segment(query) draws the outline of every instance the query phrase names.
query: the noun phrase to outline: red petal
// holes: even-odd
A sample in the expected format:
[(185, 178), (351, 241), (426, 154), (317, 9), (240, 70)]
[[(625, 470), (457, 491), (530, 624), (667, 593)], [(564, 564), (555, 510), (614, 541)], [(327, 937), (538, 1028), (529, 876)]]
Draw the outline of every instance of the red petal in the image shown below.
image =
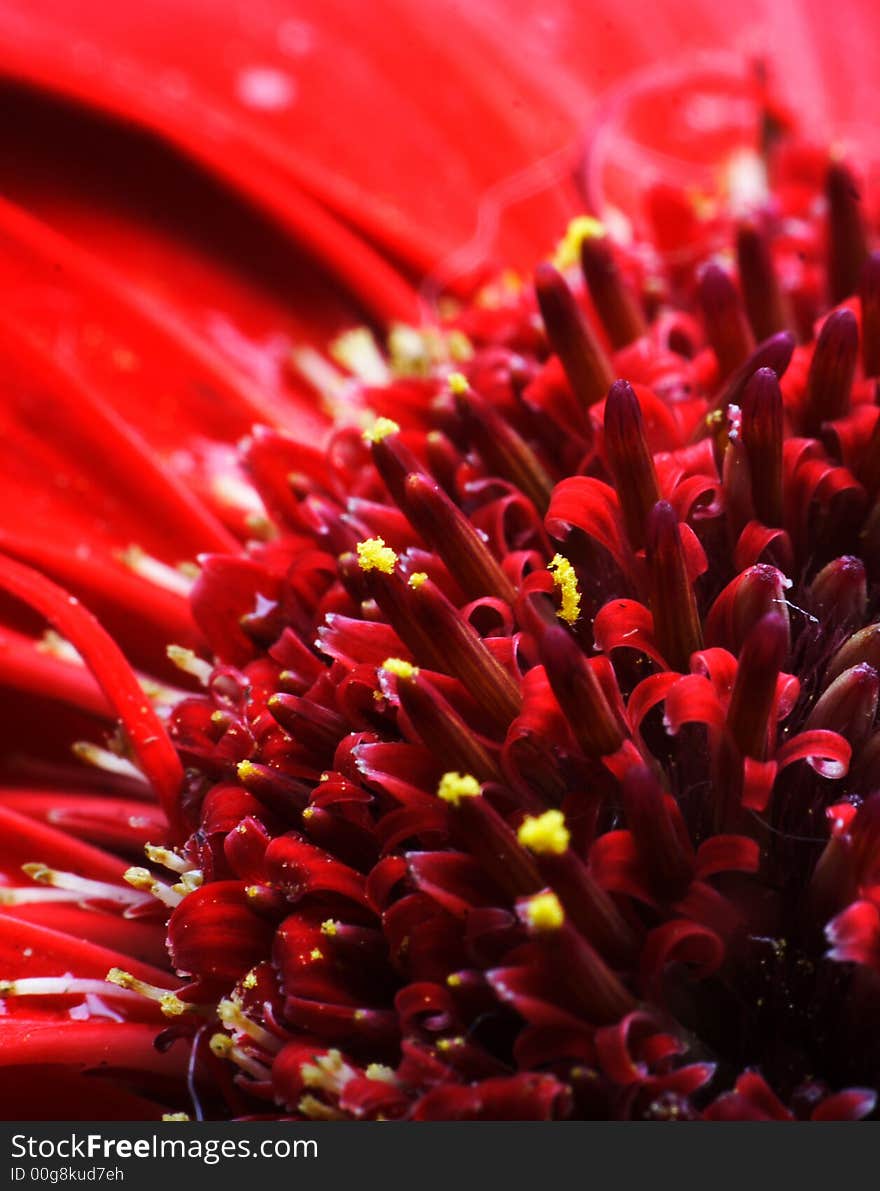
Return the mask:
[(180, 972), (203, 979), (214, 979), (228, 986), (243, 977), (253, 965), (266, 958), (270, 951), (274, 930), (272, 923), (259, 917), (251, 908), (243, 884), (231, 881), (214, 881), (188, 894), (172, 914), (168, 929), (168, 943), (174, 965)]
[(363, 877), (325, 852), (293, 834), (277, 837), (270, 843), (265, 856), (266, 872), (271, 883), (293, 901), (313, 894), (324, 894), (342, 898), (363, 907), (367, 906)]
[(697, 876), (701, 880), (716, 873), (734, 871), (753, 873), (758, 871), (760, 860), (760, 848), (756, 842), (743, 836), (733, 835), (718, 835), (705, 840), (697, 850)]
[(828, 954), (830, 958), (839, 962), (850, 962), (862, 964), (880, 973), (880, 906), (873, 901), (855, 901), (826, 926), (826, 936), (832, 947)]
[[(123, 950), (111, 949), (53, 929), (0, 913), (0, 960), (5, 979), (15, 979), (33, 976), (58, 976), (70, 973), (77, 977), (104, 980), (110, 968), (119, 967), (130, 972), (138, 978), (165, 988), (174, 988), (179, 982), (168, 972), (145, 963)], [(124, 941), (126, 922), (118, 922), (120, 939)], [(92, 916), (100, 916), (97, 911), (91, 911)]]
[(407, 857), (407, 864), (412, 878), (417, 887), (431, 897), (442, 907), (458, 917), (462, 917), (473, 907), (498, 905), (502, 895), (489, 880), (479, 865), (469, 856), (456, 853), (410, 853)]
[(643, 652), (664, 669), (666, 664), (660, 653), (654, 640), (653, 619), (649, 610), (637, 601), (620, 599), (612, 601), (604, 605), (596, 616), (593, 627), (596, 647), (607, 654), (616, 648), (629, 648)]
[(90, 613), (73, 598), (47, 579), (11, 560), (0, 557), (0, 586), (39, 611), (78, 649), (120, 718), (142, 769), (151, 782), (171, 824), (177, 823), (179, 816), (177, 798), (183, 778), (181, 764), (160, 720), (149, 704), (139, 684), (118, 648)]
[(777, 761), (759, 761), (746, 756), (743, 760), (743, 774), (742, 805), (754, 811), (762, 812), (766, 809), (780, 767)]
[(682, 679), (676, 672), (666, 672), (645, 678), (634, 688), (627, 707), (627, 716), (632, 730), (637, 734), (644, 719), (649, 712), (666, 698), (670, 690)]
[(839, 779), (847, 774), (852, 752), (851, 746), (840, 734), (823, 729), (818, 729), (797, 734), (778, 749), (776, 756), (777, 766), (781, 769), (801, 759), (806, 759), (812, 768), (825, 777), (831, 779)]
[(616, 494), (611, 487), (593, 478), (574, 475), (555, 486), (545, 521), (549, 534), (562, 541), (572, 527), (580, 529), (603, 546), (611, 555), (623, 571), (627, 571), (631, 565), (631, 557), (628, 550)]
[(80, 1071), (92, 1071), (101, 1067), (134, 1072), (139, 1083), (152, 1074), (181, 1078), (185, 1075), (189, 1056), (189, 1046), (178, 1044), (163, 1052), (155, 1047), (156, 1025), (99, 1021), (67, 1021), (56, 1023), (19, 1018), (4, 1023), (4, 1043), (0, 1057), (2, 1067), (12, 1067), (19, 1064), (44, 1066), (51, 1070), (54, 1065), (61, 1065)]
[(23, 864), (37, 862), (65, 871), (71, 871), (83, 876), (112, 883), (120, 883), (127, 865), (118, 858), (74, 838), (58, 828), (45, 825), (0, 805), (0, 837), (3, 841), (0, 867), (16, 884), (20, 883), (20, 871)]
[(662, 985), (665, 967), (671, 963), (680, 963), (688, 966), (694, 979), (704, 979), (718, 969), (724, 957), (724, 946), (717, 934), (713, 931), (683, 919), (668, 922), (650, 932), (644, 944), (640, 968), (640, 976), (648, 995), (653, 999), (662, 999)]
[(686, 723), (699, 723), (714, 727), (722, 727), (725, 722), (725, 711), (711, 682), (700, 674), (694, 674), (683, 677), (667, 691), (665, 717), (670, 732), (675, 733)]
[(829, 1096), (814, 1110), (810, 1119), (814, 1121), (847, 1121), (860, 1120), (872, 1114), (877, 1103), (877, 1093), (871, 1089), (859, 1088), (851, 1088)]
[(417, 1102), (412, 1116), (413, 1120), (525, 1121), (550, 1121), (563, 1115), (568, 1096), (568, 1088), (550, 1075), (524, 1073), (511, 1077), (484, 1080), (473, 1086), (448, 1086), (430, 1091)]

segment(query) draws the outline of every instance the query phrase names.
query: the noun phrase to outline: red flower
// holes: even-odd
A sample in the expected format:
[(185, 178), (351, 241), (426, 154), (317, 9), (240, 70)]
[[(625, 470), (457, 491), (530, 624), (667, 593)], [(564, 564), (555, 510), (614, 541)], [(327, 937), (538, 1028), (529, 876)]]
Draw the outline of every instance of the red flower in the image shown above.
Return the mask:
[[(0, 674), (23, 698), (7, 715), (0, 930), (6, 1115), (460, 1119), (859, 1119), (876, 1111), (880, 1001), (880, 823), (878, 573), (880, 257), (869, 252), (877, 219), (850, 167), (801, 141), (761, 73), (707, 66), (634, 75), (594, 125), (574, 183), (564, 153), (483, 199), (484, 220), (533, 195), (495, 244), (513, 265), (529, 264), (585, 194), (597, 216), (577, 221), (532, 284), (492, 272), (482, 238), (450, 257), (483, 189), (571, 133), (577, 75), (551, 97), (543, 72), (522, 55), (520, 100), (536, 118), (509, 114), (503, 74), (536, 27), (493, 38), (494, 6), (465, 19), (467, 36), (438, 40), (424, 6), (397, 4), (401, 46), (347, 4), (294, 22), (266, 13), (274, 56), (251, 57), (263, 33), (213, 5), (209, 40), (197, 9), (174, 7), (175, 38), (154, 6), (139, 25), (100, 4), (76, 16), (83, 40), (70, 47), (64, 13), (0, 13), (1, 54), (25, 137), (52, 128), (47, 156), (26, 157), (0, 213), (8, 317), (0, 337), (8, 423), (0, 585), (10, 596)], [(312, 39), (332, 36), (357, 118), (436, 97), (427, 138), (415, 113), (390, 131), (387, 160), (430, 151), (460, 184), (432, 193), (420, 156), (378, 180), (370, 139), (338, 136)], [(93, 179), (135, 164), (160, 172), (171, 212), (160, 219), (112, 185), (99, 220), (80, 191), (45, 184), (65, 150), (60, 128)], [(333, 278), (380, 322), (414, 314), (410, 277), (431, 271), (422, 299), (445, 295), (433, 324), (338, 337), (332, 366), (318, 348), (352, 315)], [(127, 132), (21, 85), (81, 100), (150, 131)], [(312, 259), (279, 244), (278, 228), (309, 241)], [(323, 447), (319, 438), (318, 396), (337, 420)], [(290, 315), (281, 290), (295, 275), (304, 287)], [(629, 66), (624, 36), (610, 31), (620, 70)], [(292, 158), (285, 137), (304, 130), (304, 153)]]

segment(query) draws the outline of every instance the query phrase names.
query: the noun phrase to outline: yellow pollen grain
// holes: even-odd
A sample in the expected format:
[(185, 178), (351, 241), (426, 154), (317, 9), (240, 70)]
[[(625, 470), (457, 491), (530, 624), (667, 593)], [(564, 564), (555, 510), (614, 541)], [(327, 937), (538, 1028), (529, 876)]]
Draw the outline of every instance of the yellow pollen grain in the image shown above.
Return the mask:
[(335, 920), (331, 919), (326, 919), (321, 925), (321, 930), (322, 934), (329, 937), (333, 937), (337, 935), (339, 927), (339, 923)]
[(363, 571), (369, 572), (375, 569), (385, 574), (393, 574), (397, 561), (397, 555), (394, 550), (385, 545), (384, 539), (378, 537), (365, 540), (357, 544), (357, 552), (359, 565)]
[(452, 394), (457, 395), (464, 395), (469, 390), (469, 384), (466, 377), (460, 372), (452, 372), (448, 378), (448, 385)]
[(576, 572), (569, 561), (562, 555), (557, 553), (548, 565), (548, 569), (552, 574), (555, 587), (560, 591), (561, 604), (557, 612), (558, 617), (569, 624), (573, 624), (578, 620), (580, 613), (581, 595), (579, 590)]
[(150, 891), (155, 883), (152, 873), (148, 870), (142, 867), (136, 866), (132, 866), (123, 873), (123, 879), (134, 888), (140, 891)]
[(379, 417), (370, 428), (364, 431), (362, 436), (364, 441), (369, 444), (375, 444), (380, 442), (391, 435), (399, 433), (400, 427), (396, 422), (386, 417)]
[(427, 581), (428, 577), (427, 572), (415, 572), (409, 576), (408, 583), (412, 589), (417, 590)]
[(418, 668), (406, 660), (394, 657), (389, 657), (383, 663), (381, 669), (398, 677), (404, 679), (408, 679), (416, 677), (419, 672)]
[(394, 1071), (389, 1067), (383, 1064), (375, 1063), (370, 1063), (367, 1067), (365, 1072), (367, 1079), (389, 1083), (394, 1083), (396, 1079)]
[(477, 797), (481, 794), (480, 784), (475, 777), (467, 774), (463, 775), (455, 771), (451, 771), (444, 774), (439, 784), (437, 792), (438, 796), (441, 800), (454, 806), (458, 806), (463, 798)]
[(297, 1110), (303, 1116), (311, 1120), (342, 1120), (345, 1116), (338, 1109), (320, 1100), (314, 1096), (309, 1094), (300, 1098), (297, 1104)]
[(453, 988), (459, 987), (462, 983), (462, 979), (460, 975), (456, 973), (452, 973), (447, 976), (446, 981), (447, 986)]
[(324, 958), (323, 952), (317, 947), (311, 950), (310, 955), (310, 959), (313, 961), (318, 961)]
[(525, 905), (525, 915), (528, 925), (538, 932), (558, 930), (564, 924), (565, 916), (561, 903), (554, 893), (548, 891), (534, 895)]
[(565, 824), (564, 816), (560, 810), (552, 809), (538, 816), (525, 818), (518, 830), (517, 837), (520, 844), (537, 854), (562, 854), (567, 850), (570, 840), (570, 834)]
[(164, 1122), (187, 1122), (191, 1120), (190, 1114), (182, 1113), (167, 1113), (162, 1115), (161, 1120)]
[(564, 236), (557, 245), (552, 262), (557, 269), (564, 270), (572, 267), (579, 262), (581, 247), (584, 240), (602, 238), (607, 233), (604, 225), (598, 220), (589, 216), (578, 216), (570, 222)]
[(252, 969), (245, 977), (242, 982), (242, 987), (247, 990), (253, 989), (257, 984), (257, 977), (255, 972)]
[(307, 821), (312, 818), (315, 814), (317, 808), (313, 806), (308, 806), (302, 810), (302, 818)]
[(467, 336), (459, 330), (451, 330), (447, 336), (447, 346), (451, 359), (457, 362), (465, 362), (473, 357), (474, 353), (474, 348)]
[(257, 775), (258, 772), (253, 762), (248, 759), (239, 762), (236, 768), (237, 776), (241, 779), (245, 781)]
[(130, 973), (117, 967), (113, 967), (108, 972), (105, 978), (107, 982), (111, 983), (123, 989), (133, 989), (135, 982), (134, 976)]
[(170, 992), (160, 998), (159, 1003), (161, 1012), (167, 1017), (176, 1017), (186, 1013), (190, 1007), (175, 994)]
[(464, 1039), (461, 1037), (453, 1037), (449, 1038), (441, 1038), (437, 1043), (437, 1049), (441, 1052), (446, 1052), (450, 1050), (464, 1046)]
[(228, 1057), (233, 1048), (233, 1041), (227, 1034), (217, 1033), (210, 1038), (209, 1045), (212, 1053), (219, 1058), (224, 1058)]

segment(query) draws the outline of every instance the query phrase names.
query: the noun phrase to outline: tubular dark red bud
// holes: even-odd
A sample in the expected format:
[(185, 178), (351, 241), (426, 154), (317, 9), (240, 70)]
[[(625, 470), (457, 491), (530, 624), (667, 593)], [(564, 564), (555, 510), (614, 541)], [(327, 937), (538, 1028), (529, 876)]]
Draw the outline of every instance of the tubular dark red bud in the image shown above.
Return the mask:
[(823, 324), (814, 352), (808, 377), (804, 416), (804, 431), (816, 437), (819, 433), (823, 424), (841, 417), (849, 411), (851, 390), (858, 356), (858, 325), (852, 310), (842, 309), (831, 313)]
[(414, 473), (422, 473), (423, 469), (413, 453), (401, 440), (399, 432), (393, 431), (380, 436), (374, 436), (371, 441), (371, 450), (374, 463), (398, 508), (404, 509), (404, 487), (407, 476)]
[(808, 896), (810, 916), (815, 922), (827, 923), (853, 897), (853, 863), (851, 843), (846, 835), (834, 834), (828, 841), (817, 862), (811, 878)]
[(439, 430), (432, 430), (425, 436), (426, 450), (429, 469), (434, 477), (448, 494), (454, 496), (456, 489), (456, 477), (462, 458), (459, 452), (446, 434)]
[(565, 913), (555, 894), (547, 890), (517, 903), (517, 913), (530, 934), (544, 949), (549, 969), (555, 979), (560, 981), (577, 1008), (591, 1023), (598, 1024), (616, 1021), (636, 1006), (631, 995), (594, 949), (565, 917)]
[(337, 558), (337, 566), (340, 579), (346, 591), (357, 606), (373, 598), (372, 586), (367, 575), (359, 565), (358, 558), (354, 551), (348, 551)]
[(418, 670), (413, 669), (408, 673), (398, 673), (396, 689), (401, 706), (424, 744), (451, 769), (474, 775), (480, 781), (501, 781), (501, 776), (492, 758), (454, 708)]
[(598, 758), (615, 752), (623, 741), (623, 733), (608, 703), (597, 679), (578, 645), (567, 631), (559, 626), (550, 626), (540, 639), (540, 653), (552, 690), (582, 749), (587, 756)]
[(810, 604), (817, 614), (830, 625), (836, 625), (863, 620), (867, 605), (867, 585), (865, 567), (860, 559), (848, 555), (833, 560), (824, 567), (814, 579), (809, 588)]
[(871, 579), (876, 580), (880, 575), (880, 496), (874, 502), (866, 519), (860, 535), (860, 556), (865, 562)]
[(771, 369), (779, 379), (783, 376), (790, 362), (795, 346), (795, 338), (790, 332), (785, 331), (771, 337), (758, 345), (750, 357), (731, 377), (714, 403), (712, 409), (698, 427), (694, 439), (704, 437), (716, 423), (718, 415), (724, 413), (730, 405), (742, 405), (745, 388), (753, 375), (759, 370), (765, 368)]
[(466, 432), (491, 472), (509, 481), (522, 491), (542, 514), (546, 512), (553, 489), (553, 482), (532, 449), (505, 418), (493, 406), (469, 387), (455, 390), (456, 403), (463, 420)]
[(701, 627), (694, 594), (688, 575), (677, 515), (669, 502), (659, 501), (653, 506), (648, 521), (646, 556), (650, 575), (651, 601), (655, 637), (660, 651), (670, 667), (683, 673), (688, 673), (691, 655), (702, 647)]
[(751, 630), (767, 613), (778, 612), (788, 627), (789, 619), (782, 574), (777, 568), (766, 564), (757, 564), (744, 573), (736, 593), (732, 613), (732, 626), (735, 639), (741, 647)]
[[(538, 891), (542, 884), (534, 859), (520, 844), (515, 833), (481, 793), (472, 793), (445, 795), (446, 777), (440, 784), (439, 796), (447, 803), (452, 832), (466, 847), (482, 868), (512, 900)], [(463, 788), (469, 779), (457, 773), (446, 775)]]
[(831, 162), (826, 178), (826, 194), (828, 202), (828, 279), (831, 304), (838, 304), (856, 291), (860, 273), (867, 255), (867, 243), (860, 195), (850, 169), (843, 162)]
[(875, 731), (863, 745), (860, 750), (851, 767), (851, 778), (854, 788), (880, 790), (880, 731)]
[(783, 522), (783, 402), (776, 373), (770, 368), (760, 368), (749, 380), (744, 391), (742, 407), (741, 433), (748, 461), (753, 504), (756, 516), (767, 527), (781, 527)]
[(369, 592), (420, 666), (457, 677), (500, 727), (506, 727), (519, 711), (522, 699), (517, 684), (487, 648), (477, 633), (427, 575), (419, 573), (404, 580), (396, 567), (389, 572), (374, 567), (365, 573)]
[(611, 243), (605, 235), (585, 235), (581, 242), (581, 263), (584, 276), (593, 303), (614, 349), (619, 350), (645, 334), (646, 328), (644, 317), (634, 297), (619, 270)]
[(237, 776), (247, 790), (270, 810), (286, 818), (299, 818), (299, 812), (308, 805), (311, 787), (307, 782), (299, 781), (265, 765), (245, 760), (237, 766)]
[[(498, 724), (506, 727), (519, 712), (522, 701), (520, 690), (516, 682), (489, 650), (477, 633), (429, 578), (416, 584), (408, 584), (408, 609), (423, 638), (431, 638), (434, 663), (428, 665), (442, 672), (449, 672), (459, 679), (468, 691)], [(404, 633), (398, 629), (402, 638), (406, 641)]]
[(748, 358), (754, 347), (753, 338), (740, 297), (732, 280), (725, 271), (715, 264), (709, 264), (702, 272), (698, 285), (698, 298), (702, 312), (708, 340), (718, 360), (720, 376), (727, 377)]
[(880, 691), (880, 676), (875, 668), (865, 663), (859, 663), (842, 673), (829, 685), (813, 708), (805, 726), (806, 730), (823, 729), (837, 732), (844, 736), (855, 749), (865, 740), (873, 727)]
[(331, 709), (322, 707), (315, 701), (288, 694), (279, 693), (271, 696), (267, 703), (268, 710), (279, 725), (295, 738), (322, 753), (332, 753), (341, 735), (345, 733), (345, 720)]
[[(749, 461), (741, 437), (733, 435), (727, 438), (722, 464), (722, 475), (726, 521), (728, 525), (731, 541), (736, 541), (747, 524), (755, 518)], [(723, 437), (716, 441), (716, 451), (721, 448)]]
[(787, 322), (784, 301), (773, 264), (770, 248), (767, 238), (757, 224), (750, 220), (739, 225), (736, 242), (738, 269), (744, 303), (754, 336), (759, 342), (785, 329)]
[(604, 421), (606, 458), (615, 484), (628, 538), (634, 550), (639, 550), (644, 546), (647, 521), (651, 508), (661, 498), (652, 456), (645, 437), (641, 407), (631, 386), (627, 381), (617, 380), (610, 388), (605, 405)]
[(402, 507), (412, 525), (427, 544), (437, 552), (470, 600), (489, 595), (504, 600), (512, 606), (516, 599), (516, 592), (471, 522), (434, 479), (417, 472), (406, 476), (402, 498)]
[(631, 963), (638, 949), (638, 941), (632, 929), (622, 916), (610, 896), (596, 882), (582, 860), (570, 849), (561, 854), (546, 853), (536, 857), (536, 863), (543, 882), (550, 886), (559, 897), (569, 922), (616, 968)]
[(613, 380), (610, 363), (562, 275), (550, 263), (543, 263), (535, 270), (535, 291), (551, 350), (559, 357), (574, 395), (585, 410), (603, 398)]
[(880, 252), (874, 252), (868, 256), (861, 271), (858, 290), (861, 304), (861, 338), (863, 367), (866, 377), (880, 377)]
[[(849, 821), (838, 819), (833, 823), (831, 837), (815, 868), (811, 892), (814, 911), (823, 923), (835, 913), (856, 897), (860, 886), (873, 884), (876, 879), (877, 856), (880, 845), (880, 794), (874, 793), (867, 797)], [(880, 742), (880, 735), (875, 734), (863, 750), (860, 760)]]
[(744, 755), (760, 760), (765, 759), (770, 728), (770, 717), (775, 703), (777, 680), (788, 650), (788, 625), (784, 617), (776, 612), (771, 612), (761, 619), (750, 632), (740, 652), (736, 677), (727, 716), (727, 722), (735, 742)]
[(846, 670), (860, 663), (866, 663), (880, 670), (880, 623), (868, 625), (851, 636), (841, 645), (830, 661), (824, 677), (826, 686)]
[(694, 860), (692, 853), (675, 822), (666, 796), (656, 777), (646, 766), (636, 766), (627, 771), (622, 784), (623, 803), (627, 824), (634, 840), (640, 862), (648, 872), (652, 886), (660, 898), (673, 902), (683, 897), (693, 878)]

